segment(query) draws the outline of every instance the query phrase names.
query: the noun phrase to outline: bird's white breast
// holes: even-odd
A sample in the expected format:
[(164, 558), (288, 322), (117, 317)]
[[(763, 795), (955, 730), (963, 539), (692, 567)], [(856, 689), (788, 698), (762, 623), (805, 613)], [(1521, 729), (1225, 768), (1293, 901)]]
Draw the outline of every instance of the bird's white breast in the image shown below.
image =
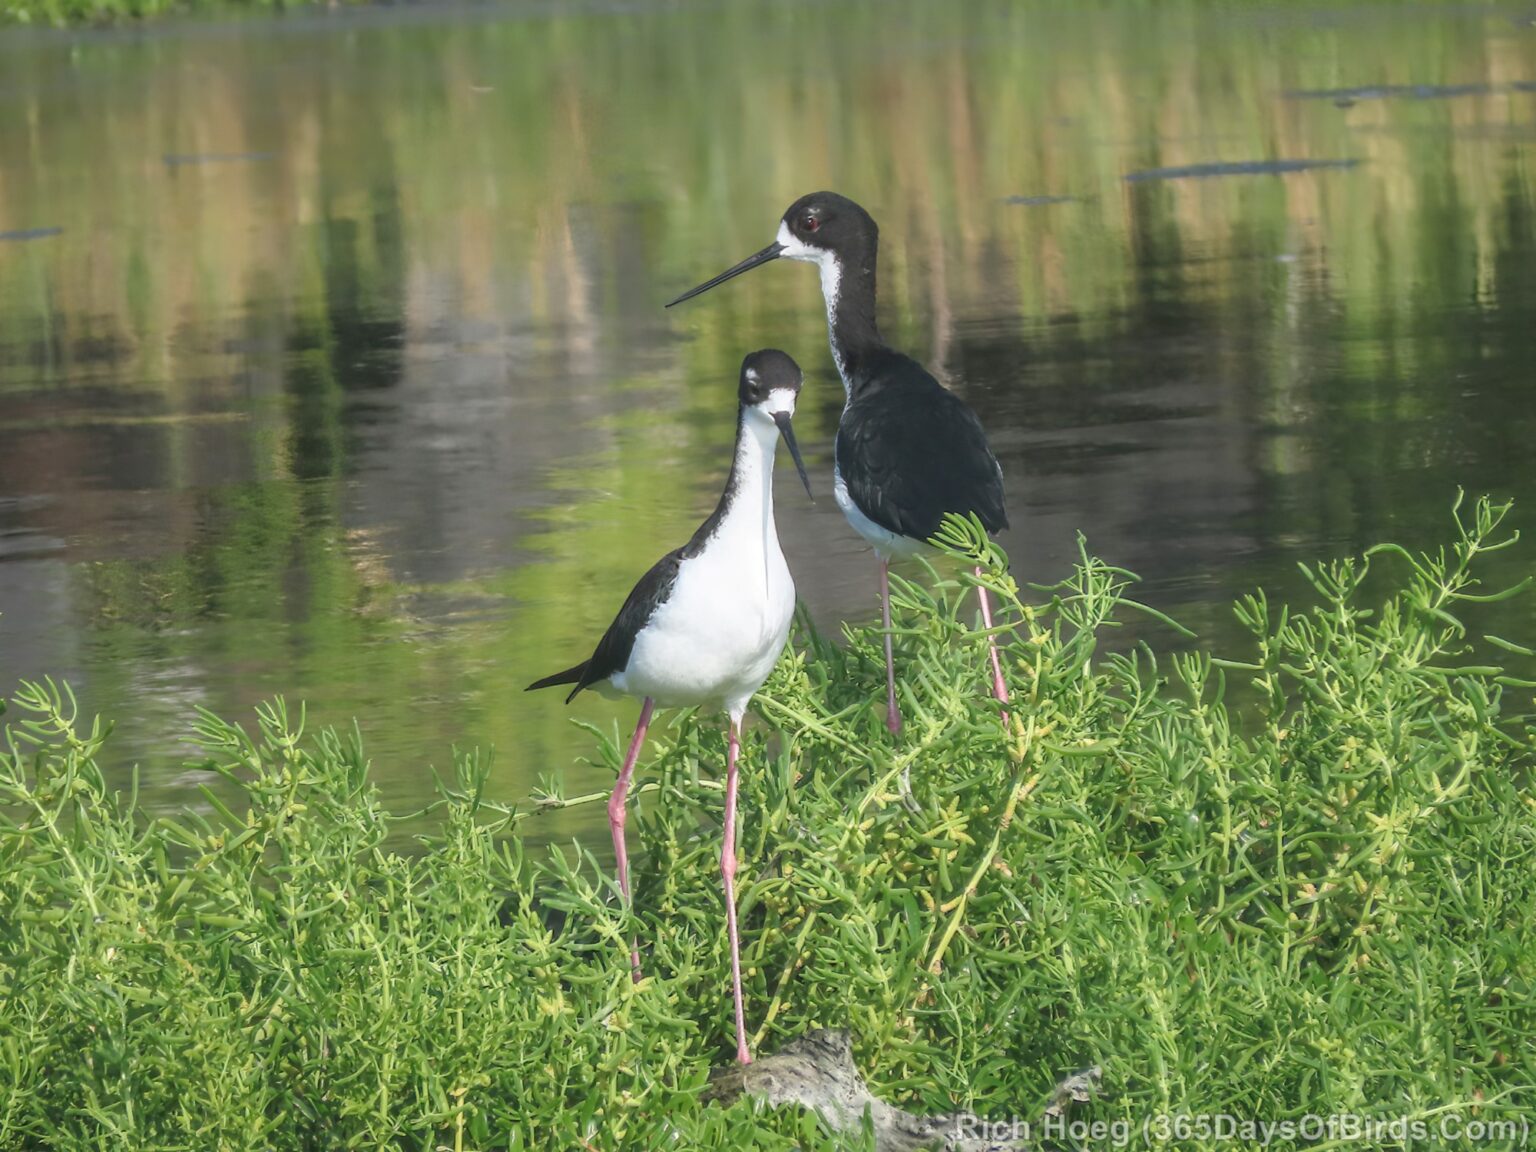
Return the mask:
[(650, 696), (663, 706), (717, 704), (738, 714), (771, 672), (786, 642), (794, 607), (794, 585), (775, 535), (767, 547), (743, 547), (738, 540), (716, 537), (699, 555), (683, 560), (671, 595), (638, 634), (628, 665), (613, 677), (614, 686), (632, 694)]

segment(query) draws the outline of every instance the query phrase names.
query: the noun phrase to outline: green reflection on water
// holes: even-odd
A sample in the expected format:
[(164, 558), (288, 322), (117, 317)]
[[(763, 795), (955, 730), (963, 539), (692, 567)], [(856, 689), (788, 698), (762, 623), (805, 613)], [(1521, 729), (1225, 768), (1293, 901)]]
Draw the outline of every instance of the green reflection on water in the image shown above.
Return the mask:
[[(1439, 539), (1455, 485), (1536, 500), (1531, 465), (1535, 223), (1536, 34), (1496, 14), (1361, 7), (1306, 17), (1277, 9), (895, 3), (627, 10), (569, 15), (369, 13), (123, 37), (31, 41), (0, 50), (0, 232), (60, 227), (60, 234), (0, 242), (0, 675), (70, 675), (89, 705), (121, 720), (118, 751), (171, 799), (187, 795), (180, 759), (192, 701), (234, 714), (274, 691), (314, 701), (317, 721), (361, 720), (396, 806), (425, 799), (453, 740), (498, 747), (502, 796), (523, 796), (539, 772), (565, 772), (577, 790), (606, 778), (571, 761), (589, 747), (569, 716), (628, 725), (634, 708), (521, 693), (523, 683), (583, 656), (637, 575), (707, 511), (726, 467), (736, 364), (752, 347), (784, 346), (812, 371), (803, 431), (823, 500), (812, 510), (783, 489), (780, 522), (803, 595), (822, 623), (871, 614), (872, 568), (827, 498), (837, 405), (815, 277), (802, 268), (769, 267), (670, 314), (661, 302), (766, 242), (785, 203), (811, 187), (834, 186), (867, 202), (883, 226), (882, 305), (888, 335), (938, 368), (982, 412), (1009, 477), (1014, 529), (1005, 542), (1028, 578), (1059, 577), (1081, 527), (1099, 552), (1149, 576), (1144, 594), (1221, 647), (1229, 598), (1255, 584), (1295, 591), (1294, 561), (1395, 538)], [(1127, 184), (1144, 168), (1278, 159), (1359, 159), (1355, 169)], [(1369, 85), (1474, 85), (1470, 92), (1298, 98), (1294, 93)], [(1530, 608), (1491, 610), (1485, 625), (1530, 638)], [(549, 833), (580, 831), (601, 814), (575, 813)]]

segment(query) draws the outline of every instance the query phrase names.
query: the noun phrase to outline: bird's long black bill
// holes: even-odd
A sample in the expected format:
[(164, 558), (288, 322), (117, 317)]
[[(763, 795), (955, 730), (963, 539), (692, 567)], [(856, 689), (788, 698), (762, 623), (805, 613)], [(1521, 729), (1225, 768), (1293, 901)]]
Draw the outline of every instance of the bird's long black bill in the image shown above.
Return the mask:
[(814, 500), (806, 469), (803, 463), (792, 427), (791, 417), (788, 413), (780, 412), (773, 415), (773, 419), (778, 426), (785, 441), (809, 497)]
[(777, 258), (783, 250), (783, 245), (775, 242), (713, 278), (681, 295), (667, 304), (668, 308), (692, 298), (762, 264)]

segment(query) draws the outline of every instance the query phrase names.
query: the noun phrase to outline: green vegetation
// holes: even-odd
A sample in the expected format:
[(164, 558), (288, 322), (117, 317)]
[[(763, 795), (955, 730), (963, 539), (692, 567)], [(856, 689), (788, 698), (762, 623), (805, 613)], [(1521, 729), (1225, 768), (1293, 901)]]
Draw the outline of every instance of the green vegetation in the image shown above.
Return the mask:
[[(1484, 501), (1460, 514), (1451, 547), (1424, 555), (1389, 546), (1307, 571), (1317, 601), (1303, 611), (1248, 597), (1236, 609), (1254, 647), (1241, 661), (1105, 646), (1133, 604), (1126, 574), (1086, 555), (1068, 581), (1026, 601), (980, 533), (953, 524), (950, 550), (987, 561), (986, 583), (1003, 605), (1015, 705), (1006, 731), (986, 697), (968, 579), (897, 584), (906, 733), (894, 741), (880, 724), (880, 634), (854, 627), (842, 648), (812, 634), (796, 644), (761, 695), (744, 762), (741, 890), (749, 1021), (765, 1051), (817, 1025), (848, 1025), (875, 1090), (924, 1109), (1032, 1117), (1062, 1072), (1101, 1063), (1105, 1093), (1078, 1115), (1107, 1120), (1185, 1111), (1275, 1120), (1310, 1113), (1504, 1120), (1536, 1106), (1536, 805), (1529, 787), (1536, 748), (1528, 690), (1489, 657), (1529, 651), (1494, 637), (1475, 642), (1460, 618), (1494, 595), (1476, 579), (1506, 511)], [(718, 871), (723, 736), (715, 718), (683, 712), (655, 730), (630, 826), (640, 853), (634, 921), (616, 904), (613, 879), (593, 856), (525, 851), (518, 828), (532, 811), (585, 802), (549, 791), (518, 812), (485, 799), (486, 763), (465, 754), (431, 814), (439, 832), (415, 854), (396, 851), (357, 734), (312, 734), (279, 702), (262, 709), (255, 734), (204, 713), (196, 726), (203, 764), (234, 788), (174, 817), (154, 817), (106, 787), (96, 762), (108, 732), (77, 720), (69, 693), (45, 684), (18, 694), (0, 763), (0, 1148), (406, 1148), (831, 1147), (809, 1117), (700, 1104), (707, 1072), (732, 1052)], [(646, 981), (630, 984), (626, 941), (644, 940)], [(595, 730), (604, 763), (617, 767), (617, 741)]]

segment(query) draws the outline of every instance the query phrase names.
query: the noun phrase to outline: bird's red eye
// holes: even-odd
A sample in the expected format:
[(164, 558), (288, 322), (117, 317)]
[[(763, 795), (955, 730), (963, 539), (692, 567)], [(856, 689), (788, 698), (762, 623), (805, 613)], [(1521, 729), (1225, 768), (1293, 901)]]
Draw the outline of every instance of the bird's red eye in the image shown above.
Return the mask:
[(805, 231), (814, 232), (818, 230), (820, 226), (820, 219), (814, 215), (808, 214), (802, 218), (802, 226)]

